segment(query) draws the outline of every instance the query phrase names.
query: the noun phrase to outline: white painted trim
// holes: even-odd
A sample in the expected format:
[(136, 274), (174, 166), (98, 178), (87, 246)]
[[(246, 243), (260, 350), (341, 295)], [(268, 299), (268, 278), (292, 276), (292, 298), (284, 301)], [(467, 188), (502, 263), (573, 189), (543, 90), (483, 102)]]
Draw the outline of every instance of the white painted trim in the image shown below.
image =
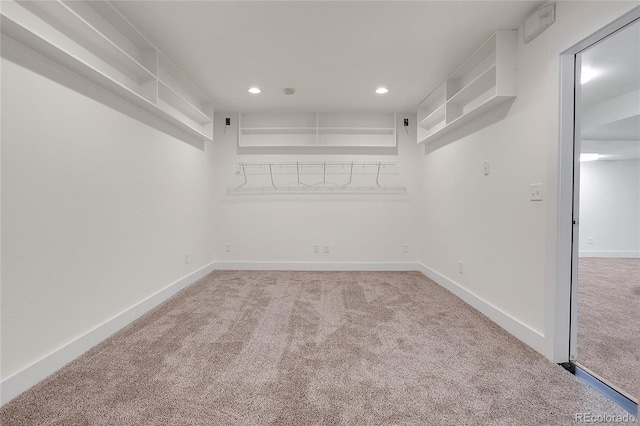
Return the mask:
[(0, 384), (0, 405), (5, 404), (20, 394), (52, 374), (135, 320), (170, 298), (178, 292), (215, 270), (284, 270), (307, 271), (418, 271), (446, 289), (488, 317), (497, 324), (535, 350), (542, 353), (544, 348), (545, 340), (543, 335), (512, 317), (451, 280), (418, 262), (297, 262), (214, 262), (175, 282), (87, 333), (19, 372), (3, 380)]
[(583, 257), (588, 258), (592, 257), (595, 258), (640, 258), (640, 251), (601, 251), (581, 250), (579, 253), (579, 257)]
[[(554, 269), (547, 271), (547, 292), (553, 299), (546, 298), (544, 303), (552, 308), (545, 308), (545, 332), (551, 340), (550, 359), (555, 362), (565, 362), (575, 358), (577, 344), (577, 286), (571, 284), (577, 281), (577, 264), (579, 239), (572, 237), (579, 234), (579, 186), (574, 187), (574, 183), (579, 183), (579, 144), (575, 146), (576, 129), (580, 129), (580, 115), (575, 114), (576, 101), (574, 97), (575, 75), (579, 75), (579, 62), (575, 64), (574, 59), (580, 52), (640, 18), (640, 7), (636, 7), (625, 14), (561, 53), (560, 58), (559, 144), (558, 148), (557, 169), (553, 168), (554, 161), (550, 161), (550, 185), (557, 185), (558, 191), (557, 206), (549, 202), (549, 208), (557, 208), (548, 216), (557, 220), (549, 228), (549, 240), (555, 240), (555, 253), (549, 251), (552, 258), (547, 257), (547, 264)], [(574, 175), (574, 163), (578, 165)], [(551, 309), (551, 316), (546, 309)]]
[(415, 262), (267, 262), (229, 261), (215, 262), (215, 270), (270, 270), (313, 271), (419, 271), (421, 266), (419, 263)]
[(535, 350), (544, 355), (546, 347), (546, 343), (544, 335), (509, 315), (457, 283), (428, 267), (421, 264), (420, 272), (433, 281), (448, 290), (474, 308), (483, 314), (511, 334)]
[(135, 305), (117, 315), (83, 335), (22, 370), (0, 381), (0, 406), (5, 404), (20, 394), (38, 383), (115, 333), (165, 301), (180, 291), (199, 280), (211, 272), (215, 270), (215, 263), (214, 262), (180, 279)]

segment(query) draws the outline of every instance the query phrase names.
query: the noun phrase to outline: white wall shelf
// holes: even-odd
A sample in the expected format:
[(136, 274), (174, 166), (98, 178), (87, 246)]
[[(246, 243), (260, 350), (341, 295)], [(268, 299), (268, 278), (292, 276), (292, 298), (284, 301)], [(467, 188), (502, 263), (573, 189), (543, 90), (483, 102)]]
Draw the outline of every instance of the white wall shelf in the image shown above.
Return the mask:
[(236, 175), (241, 182), (238, 186), (228, 188), (228, 195), (290, 194), (406, 194), (406, 187), (388, 184), (393, 181), (388, 176), (399, 175), (399, 167), (398, 163), (382, 162), (326, 162), (244, 162), (236, 164)]
[(108, 90), (168, 122), (175, 127), (198, 139), (213, 140), (213, 106), (202, 98), (201, 92), (167, 59), (108, 1), (74, 1), (62, 0), (40, 1), (11, 1), (2, 1), (1, 20), (2, 33), (59, 63)]
[(501, 104), (516, 97), (516, 62), (517, 30), (497, 30), (417, 107), (418, 121), (417, 141), (428, 143), (482, 115)]
[(286, 112), (284, 113), (241, 113), (239, 119), (239, 138), (238, 143), (240, 147), (302, 147), (306, 146), (321, 147), (396, 147), (396, 118), (395, 113), (335, 112)]
[(242, 130), (243, 134), (314, 134), (318, 131), (316, 127), (275, 127), (273, 128), (263, 127), (261, 128), (243, 128)]

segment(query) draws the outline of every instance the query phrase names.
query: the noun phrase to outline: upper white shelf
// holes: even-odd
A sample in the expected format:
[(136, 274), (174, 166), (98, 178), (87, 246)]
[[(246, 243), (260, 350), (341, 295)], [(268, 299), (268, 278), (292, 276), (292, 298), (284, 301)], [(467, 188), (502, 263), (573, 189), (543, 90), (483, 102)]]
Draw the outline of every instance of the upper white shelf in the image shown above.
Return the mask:
[(266, 127), (245, 127), (241, 129), (242, 133), (246, 135), (253, 134), (259, 135), (260, 134), (317, 134), (317, 127), (272, 127), (274, 128)]
[[(1, 17), (1, 29), (2, 33), (72, 70), (134, 104), (148, 111), (193, 137), (204, 140), (213, 140), (213, 111), (211, 105), (201, 98), (200, 91), (183, 75), (108, 1), (81, 1), (77, 0), (23, 1), (6, 0), (2, 2)], [(161, 80), (165, 75), (178, 76)]]
[(392, 127), (384, 128), (379, 128), (355, 127), (351, 128), (347, 127), (318, 127), (318, 132), (322, 134), (350, 134), (373, 135), (393, 135), (396, 129)]
[(304, 146), (327, 147), (391, 147), (396, 146), (396, 122), (395, 113), (377, 113), (347, 112), (343, 113), (331, 112), (289, 112), (285, 113), (241, 113), (239, 119), (239, 147), (300, 147)]
[(516, 94), (516, 62), (517, 30), (497, 30), (483, 43), (443, 82), (418, 106), (418, 125), (417, 142), (430, 142), (478, 117), (502, 103), (514, 98)]

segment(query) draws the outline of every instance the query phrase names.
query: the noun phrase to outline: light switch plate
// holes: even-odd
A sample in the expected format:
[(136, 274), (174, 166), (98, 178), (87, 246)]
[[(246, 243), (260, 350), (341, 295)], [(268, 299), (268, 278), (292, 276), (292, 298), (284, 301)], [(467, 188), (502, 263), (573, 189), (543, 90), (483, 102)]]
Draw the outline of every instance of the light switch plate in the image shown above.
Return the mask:
[(531, 184), (530, 189), (530, 200), (533, 201), (542, 201), (543, 199), (543, 184), (541, 183), (534, 183), (536, 184)]

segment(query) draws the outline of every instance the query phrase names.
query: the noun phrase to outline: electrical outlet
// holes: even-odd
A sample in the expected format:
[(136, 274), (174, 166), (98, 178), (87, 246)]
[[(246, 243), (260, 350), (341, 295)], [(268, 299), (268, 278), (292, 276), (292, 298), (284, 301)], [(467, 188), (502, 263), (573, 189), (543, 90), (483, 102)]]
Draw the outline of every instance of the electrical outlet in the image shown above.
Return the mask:
[(409, 126), (409, 120), (408, 118), (404, 118), (404, 126), (407, 127)]
[(485, 161), (483, 164), (484, 175), (486, 176), (490, 174), (490, 163), (489, 161)]
[(225, 252), (231, 252), (231, 245), (230, 243), (226, 243), (225, 246)]
[(459, 261), (459, 273), (462, 274), (463, 272), (463, 262), (461, 261)]
[(326, 254), (330, 253), (330, 245), (326, 244), (324, 246), (324, 253)]
[(230, 118), (225, 118), (225, 125), (228, 126), (231, 124)]
[(185, 265), (189, 264), (189, 255), (187, 252), (184, 256), (184, 263)]
[(588, 237), (587, 240), (587, 244), (594, 244), (594, 242), (593, 237)]
[(319, 253), (319, 244), (313, 244), (313, 253)]
[(403, 253), (409, 253), (409, 246), (408, 244), (404, 244), (403, 247)]

